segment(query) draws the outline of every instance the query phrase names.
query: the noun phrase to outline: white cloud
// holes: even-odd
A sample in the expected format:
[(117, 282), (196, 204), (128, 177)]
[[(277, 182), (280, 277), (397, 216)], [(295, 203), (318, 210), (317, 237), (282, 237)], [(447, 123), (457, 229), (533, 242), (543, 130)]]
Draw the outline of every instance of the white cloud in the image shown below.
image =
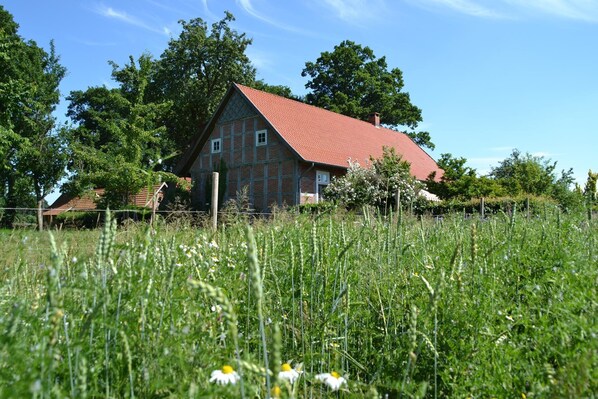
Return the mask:
[(270, 67), (272, 63), (272, 58), (268, 55), (262, 52), (257, 51), (251, 47), (246, 50), (247, 55), (254, 67), (258, 69), (266, 69)]
[[(486, 18), (521, 18), (527, 16), (533, 16), (550, 15), (563, 18), (581, 20), (591, 22), (598, 22), (598, 2), (594, 0), (405, 0), (411, 3), (427, 8), (433, 7), (439, 7), (448, 9), (472, 16)], [(340, 0), (325, 0), (328, 1), (342, 1)]]
[(598, 2), (591, 0), (502, 0), (507, 3), (519, 7), (554, 15), (561, 17), (592, 22), (598, 22)]
[(479, 4), (487, 2), (476, 0), (424, 0), (423, 3), (449, 8), (468, 15), (477, 17), (494, 18), (503, 18), (507, 16), (500, 12), (495, 9), (485, 5)]
[[(251, 0), (236, 0), (237, 4), (246, 12), (250, 15), (259, 20), (277, 28), (291, 32), (312, 36), (314, 35), (309, 32), (275, 20), (269, 18), (262, 13), (257, 11), (254, 7)], [(206, 2), (206, 8), (207, 6), (207, 0), (203, 0)]]
[(324, 0), (323, 3), (324, 3), (335, 12), (340, 19), (350, 22), (359, 22), (367, 19), (379, 17), (384, 11), (385, 5), (383, 0)]
[(151, 26), (140, 19), (131, 15), (130, 15), (123, 11), (117, 10), (111, 7), (107, 7), (103, 5), (99, 6), (95, 9), (95, 12), (105, 17), (118, 20), (127, 24), (145, 29), (146, 30), (162, 34), (166, 34), (165, 28), (156, 28)]

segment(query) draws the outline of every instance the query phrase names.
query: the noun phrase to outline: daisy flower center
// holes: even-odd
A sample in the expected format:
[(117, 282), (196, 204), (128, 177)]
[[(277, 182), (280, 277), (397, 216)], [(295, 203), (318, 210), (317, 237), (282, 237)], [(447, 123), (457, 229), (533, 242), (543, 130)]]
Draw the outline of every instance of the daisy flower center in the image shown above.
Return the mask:
[(289, 365), (291, 364), (285, 363), (283, 364), (282, 364), (281, 368), (283, 372), (287, 372), (292, 370), (291, 366)]
[(329, 374), (333, 377), (337, 379), (340, 378), (340, 374), (338, 373), (339, 372), (333, 371)]
[(222, 373), (225, 374), (230, 374), (234, 372), (234, 371), (232, 367), (228, 365), (224, 365), (222, 368)]

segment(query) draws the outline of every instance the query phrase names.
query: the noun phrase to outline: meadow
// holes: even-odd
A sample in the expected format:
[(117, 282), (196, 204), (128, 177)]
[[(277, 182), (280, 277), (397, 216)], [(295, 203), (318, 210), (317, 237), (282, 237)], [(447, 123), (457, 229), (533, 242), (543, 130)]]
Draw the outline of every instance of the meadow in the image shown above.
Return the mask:
[[(38, 232), (22, 230), (0, 231), (2, 255), (0, 262), (0, 397), (257, 398), (273, 396), (301, 398), (438, 398), (553, 398), (594, 397), (598, 391), (598, 279), (597, 224), (585, 216), (549, 210), (529, 218), (519, 214), (500, 214), (484, 220), (456, 215), (440, 220), (393, 215), (334, 213), (317, 216), (280, 213), (268, 221), (232, 221), (215, 231), (201, 228), (139, 225), (122, 228), (107, 222), (102, 230)], [(315, 376), (335, 371), (347, 381), (336, 392)], [(240, 377), (235, 385), (209, 382), (213, 371), (232, 372)], [(283, 362), (297, 370), (299, 378), (292, 383), (278, 377)]]

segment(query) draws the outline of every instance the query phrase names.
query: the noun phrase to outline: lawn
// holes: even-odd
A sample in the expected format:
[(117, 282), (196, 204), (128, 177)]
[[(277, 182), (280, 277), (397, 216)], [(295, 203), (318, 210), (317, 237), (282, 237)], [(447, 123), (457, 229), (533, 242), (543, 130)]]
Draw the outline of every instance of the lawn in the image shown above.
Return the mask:
[[(134, 226), (118, 228), (109, 222), (102, 231), (0, 231), (2, 248), (0, 302), (0, 397), (268, 397), (446, 397), (498, 398), (591, 397), (598, 391), (597, 224), (580, 215), (563, 214), (555, 210), (531, 217), (501, 214), (485, 220), (457, 215), (439, 220), (394, 216), (328, 214), (320, 216), (280, 214), (268, 221), (233, 221), (213, 233), (210, 229)], [(292, 383), (278, 375), (285, 362), (299, 377)], [(209, 380), (216, 369), (216, 377), (236, 384), (218, 384)]]

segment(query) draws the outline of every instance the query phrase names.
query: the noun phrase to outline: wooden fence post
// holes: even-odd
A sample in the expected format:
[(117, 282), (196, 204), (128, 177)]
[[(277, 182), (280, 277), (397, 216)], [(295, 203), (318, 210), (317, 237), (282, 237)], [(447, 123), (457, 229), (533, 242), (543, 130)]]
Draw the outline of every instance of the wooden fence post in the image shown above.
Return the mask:
[(481, 219), (484, 219), (485, 217), (485, 201), (484, 197), (481, 197), (480, 205), (480, 209)]
[(395, 193), (396, 205), (395, 209), (397, 213), (399, 212), (401, 203), (401, 191), (399, 187)]
[(37, 213), (38, 229), (39, 231), (43, 231), (43, 215), (42, 211), (43, 199), (42, 199), (38, 201), (37, 206)]
[(212, 227), (215, 231), (217, 229), (218, 207), (218, 196), (219, 176), (219, 172), (213, 172), (212, 177), (212, 199), (211, 203), (212, 219)]

